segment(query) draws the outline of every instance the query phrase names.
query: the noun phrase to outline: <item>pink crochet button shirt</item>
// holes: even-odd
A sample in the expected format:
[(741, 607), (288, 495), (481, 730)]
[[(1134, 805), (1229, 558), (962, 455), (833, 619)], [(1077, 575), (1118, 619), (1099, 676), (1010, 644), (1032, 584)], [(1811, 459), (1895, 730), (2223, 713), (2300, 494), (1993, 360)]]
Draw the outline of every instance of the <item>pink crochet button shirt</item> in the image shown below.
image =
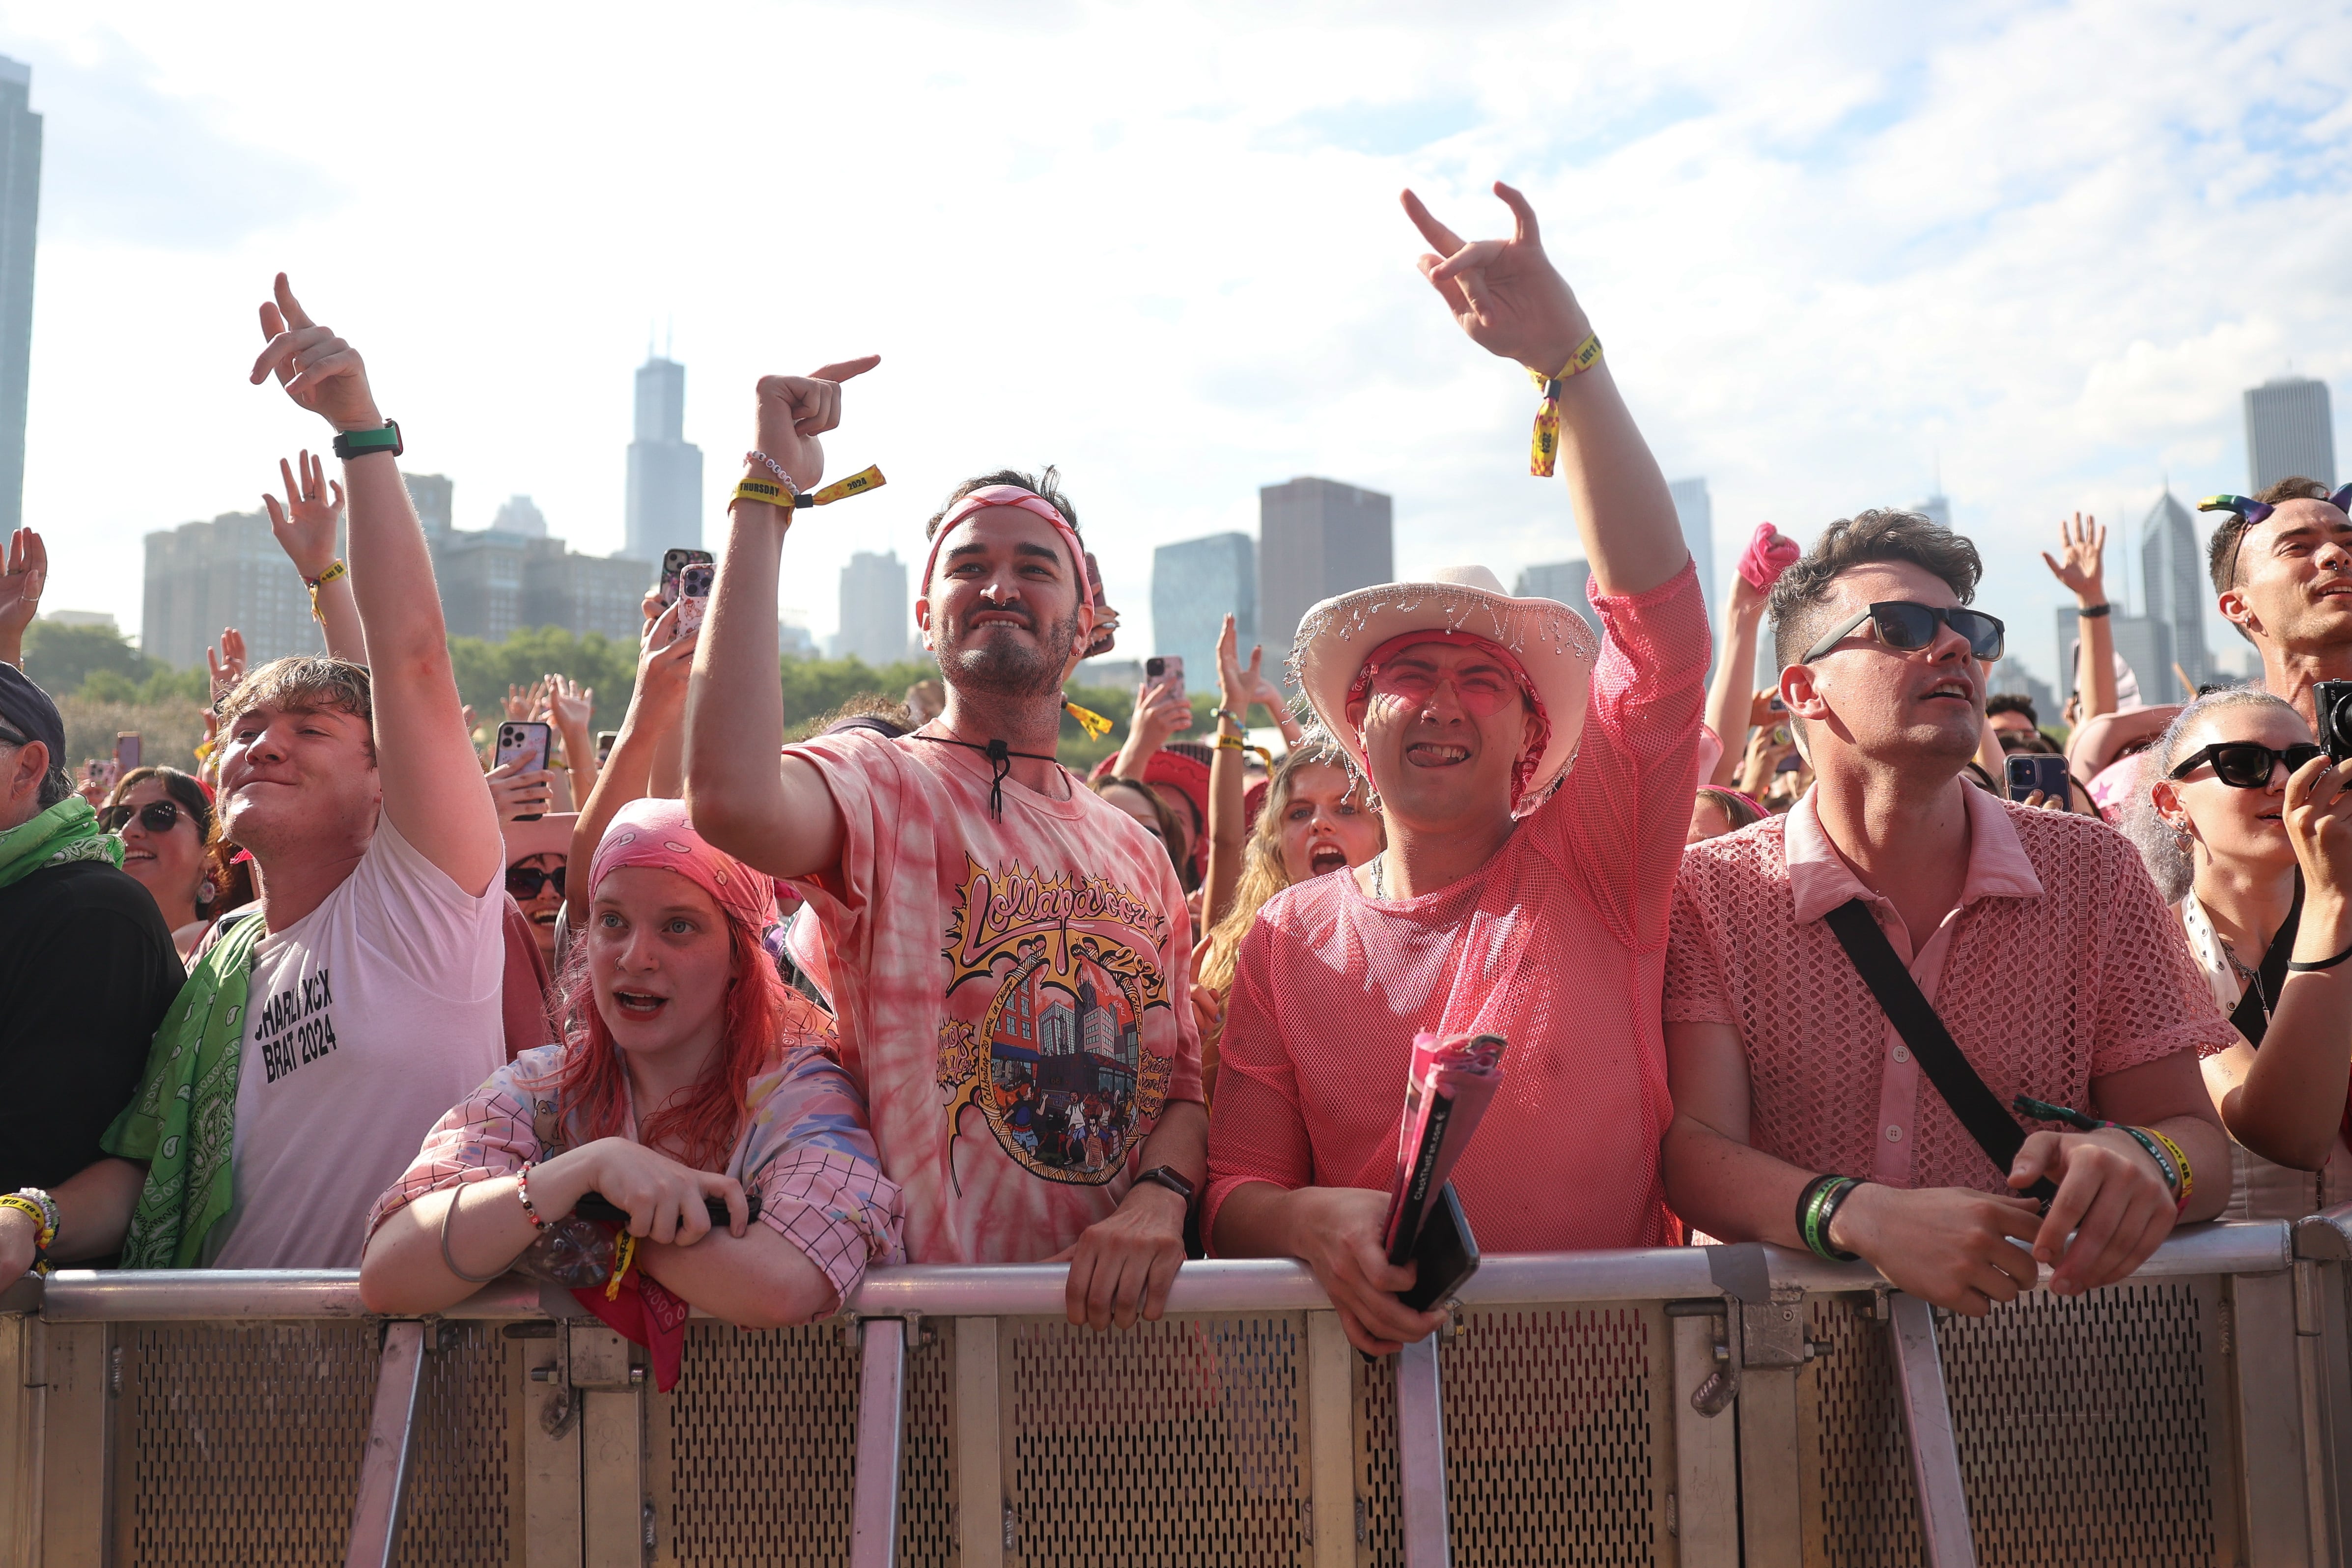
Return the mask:
[(2091, 1080), (2184, 1050), (2218, 1051), (2231, 1040), (2174, 921), (2127, 840), (2088, 817), (2023, 808), (1968, 786), (1970, 858), (1958, 905), (1916, 951), (1890, 902), (1865, 889), (1823, 833), (1811, 791), (1788, 815), (1686, 849), (1673, 912), (1664, 984), (1665, 1021), (1728, 1023), (1739, 1029), (1749, 1058), (1752, 1146), (1811, 1172), (1850, 1173), (1904, 1187), (1956, 1186), (2006, 1192), (2005, 1179), (1944, 1105), (1822, 917), (1860, 896), (1971, 1064), (2004, 1105), (2018, 1093), (2087, 1110)]

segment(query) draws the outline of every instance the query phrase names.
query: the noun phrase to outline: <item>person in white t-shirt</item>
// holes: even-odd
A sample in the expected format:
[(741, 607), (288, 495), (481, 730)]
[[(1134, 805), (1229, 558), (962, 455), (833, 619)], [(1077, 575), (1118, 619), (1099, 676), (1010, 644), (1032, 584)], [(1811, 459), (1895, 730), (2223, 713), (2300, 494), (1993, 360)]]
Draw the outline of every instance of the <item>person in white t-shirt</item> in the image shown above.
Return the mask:
[(280, 658), (252, 670), (220, 701), (220, 813), (226, 836), (250, 851), (261, 875), (257, 912), (223, 922), (158, 1031), (139, 1092), (108, 1133), (124, 1267), (356, 1268), (374, 1198), (399, 1176), (438, 1117), (502, 1064), (502, 838), (461, 711), (426, 542), (397, 468), (400, 432), (381, 416), (358, 353), (304, 313), (281, 273), (260, 315), (268, 345), (251, 371), (255, 384), (274, 373), (294, 402), (332, 424), (349, 499), (350, 576), (370, 664), (326, 657)]

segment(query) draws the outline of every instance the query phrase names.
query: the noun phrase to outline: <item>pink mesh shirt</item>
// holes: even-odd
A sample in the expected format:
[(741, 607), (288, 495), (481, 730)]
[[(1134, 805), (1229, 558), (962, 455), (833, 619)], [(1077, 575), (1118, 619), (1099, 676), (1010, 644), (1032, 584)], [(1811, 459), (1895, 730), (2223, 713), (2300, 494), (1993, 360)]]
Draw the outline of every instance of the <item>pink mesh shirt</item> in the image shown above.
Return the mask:
[(2092, 818), (2014, 805), (1968, 787), (1971, 857), (1958, 904), (1917, 952), (1889, 902), (1866, 890), (1822, 831), (1811, 792), (1787, 815), (1688, 848), (1676, 892), (1664, 986), (1664, 1020), (1731, 1023), (1742, 1033), (1751, 1077), (1751, 1145), (1808, 1171), (1858, 1175), (1901, 1187), (1958, 1186), (2005, 1193), (2005, 1179), (1943, 1103), (1822, 918), (1859, 895), (1968, 1058), (2004, 1105), (2019, 1093), (2087, 1110), (2090, 1080), (2185, 1050), (2219, 1051), (2232, 1041), (2174, 921), (2128, 841)]
[(1606, 630), (1578, 758), (1552, 798), (1528, 816), (1487, 865), (1454, 885), (1407, 900), (1371, 900), (1346, 873), (1314, 878), (1269, 900), (1241, 950), (1221, 1042), (1222, 1066), (1213, 1116), (1204, 1237), (1226, 1197), (1244, 1183), (1386, 1188), (1391, 1182), (1406, 1071), (1415, 1032), (1497, 1031), (1509, 1040), (1504, 1085), (1454, 1178), (1482, 1249), (1491, 1253), (1654, 1246), (1668, 1238), (1656, 1152), (1670, 1114), (1657, 1011), (1667, 916), (1690, 807), (1709, 639), (1695, 571), (1638, 596), (1592, 596)]

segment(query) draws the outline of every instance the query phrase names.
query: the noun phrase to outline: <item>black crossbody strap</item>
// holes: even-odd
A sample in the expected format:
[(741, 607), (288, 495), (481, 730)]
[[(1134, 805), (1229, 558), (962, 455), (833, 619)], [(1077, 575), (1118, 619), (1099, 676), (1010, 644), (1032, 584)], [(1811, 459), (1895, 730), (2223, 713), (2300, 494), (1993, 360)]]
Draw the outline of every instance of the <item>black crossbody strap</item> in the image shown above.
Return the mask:
[[(1858, 972), (1950, 1110), (2004, 1177), (2011, 1168), (2026, 1136), (1961, 1051), (1893, 950), (1864, 901), (1859, 897), (1828, 912), (1824, 919)], [(2043, 1177), (2024, 1194), (2046, 1202), (2055, 1194), (2055, 1186)]]
[(2246, 985), (2230, 1021), (2251, 1045), (2258, 1047), (2264, 1040), (2268, 1018), (2279, 997), (2298, 931), (2305, 890), (2301, 874), (2298, 868), (2293, 902), (2289, 912), (2269, 947), (2255, 983)]

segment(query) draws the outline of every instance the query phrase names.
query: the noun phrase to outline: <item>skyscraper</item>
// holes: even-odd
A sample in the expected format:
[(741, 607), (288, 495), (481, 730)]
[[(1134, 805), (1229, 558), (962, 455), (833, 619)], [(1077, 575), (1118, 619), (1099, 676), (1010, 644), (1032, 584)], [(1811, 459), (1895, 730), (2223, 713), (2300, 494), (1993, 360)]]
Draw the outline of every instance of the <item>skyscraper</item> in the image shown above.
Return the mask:
[[(2212, 678), (2205, 637), (2203, 611), (2211, 595), (2191, 513), (2166, 489), (2144, 522), (2141, 542), (2145, 614), (2169, 626), (2170, 654), (2191, 682), (2201, 685)], [(2170, 693), (2176, 686), (2167, 670), (2162, 689)]]
[(1534, 565), (1520, 570), (1512, 591), (1514, 596), (1549, 598), (1571, 606), (1599, 634), (1601, 627), (1586, 592), (1591, 576), (1590, 563), (1580, 558)]
[(1392, 502), (1385, 494), (1320, 478), (1298, 478), (1281, 485), (1262, 487), (1258, 564), (1259, 639), (1270, 662), (1286, 658), (1300, 619), (1314, 604), (1338, 594), (1393, 580)]
[(912, 626), (908, 568), (893, 552), (882, 554), (858, 551), (841, 570), (839, 590), (839, 629), (833, 647), (835, 657), (855, 657), (876, 668), (907, 659)]
[(2326, 382), (2290, 375), (2273, 378), (2243, 393), (2250, 470), (2250, 491), (2257, 494), (2280, 479), (2293, 476), (2307, 477), (2333, 488), (2336, 482), (2330, 395)]
[[(1257, 641), (1255, 545), (1248, 535), (1235, 531), (1156, 548), (1154, 554), (1151, 591), (1154, 654), (1181, 656), (1189, 689), (1215, 690), (1218, 681), (1215, 651), (1225, 614), (1235, 616), (1237, 653), (1245, 667), (1250, 647)], [(1267, 665), (1263, 672), (1279, 682), (1279, 668)]]
[(29, 110), (30, 67), (0, 56), (0, 533), (11, 532), (21, 524), (36, 236), (43, 134), (43, 117)]
[(635, 373), (634, 439), (628, 449), (625, 554), (634, 559), (657, 563), (668, 548), (700, 548), (702, 458), (698, 447), (683, 440), (684, 366), (666, 358), (654, 356)]
[(1947, 496), (1939, 492), (1931, 495), (1910, 510), (1925, 516), (1939, 526), (1948, 529), (1951, 525), (1950, 504)]
[(1695, 477), (1671, 482), (1669, 489), (1685, 542), (1692, 555), (1709, 623), (1711, 626), (1719, 589), (1716, 578), (1712, 528), (1712, 504), (1705, 478)]
[(249, 668), (285, 656), (322, 653), (325, 644), (311, 614), (308, 590), (273, 535), (266, 516), (258, 512), (227, 514), (147, 534), (141, 638), (142, 652), (179, 668), (202, 668), (205, 652), (225, 627), (237, 627), (246, 638)]

